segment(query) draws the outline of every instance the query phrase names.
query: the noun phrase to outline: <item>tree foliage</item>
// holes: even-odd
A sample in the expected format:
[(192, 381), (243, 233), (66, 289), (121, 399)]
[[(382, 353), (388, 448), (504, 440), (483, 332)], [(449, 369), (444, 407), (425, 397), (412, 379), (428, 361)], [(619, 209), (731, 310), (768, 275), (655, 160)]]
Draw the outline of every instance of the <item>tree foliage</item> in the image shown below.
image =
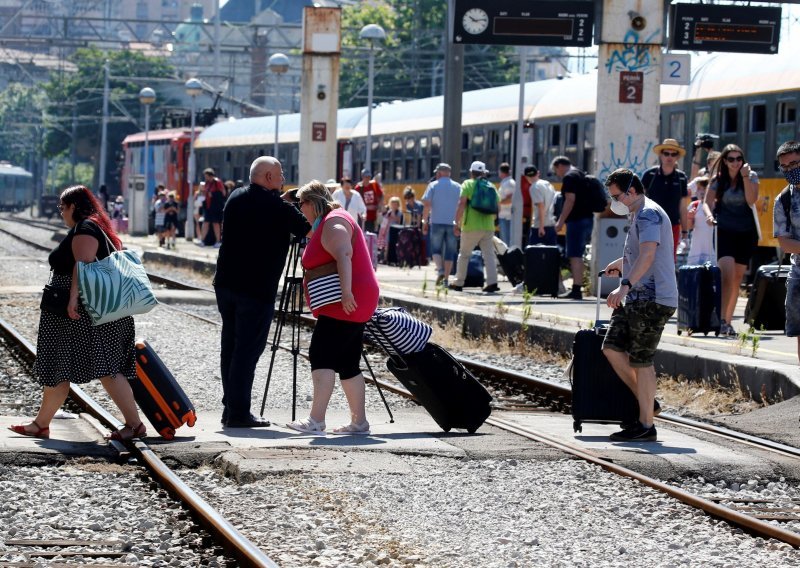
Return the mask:
[(41, 117), (45, 99), (44, 95), (39, 88), (13, 83), (0, 93), (0, 159), (8, 161), (15, 165), (28, 168), (32, 157), (37, 155), (41, 142)]
[[(54, 157), (72, 151), (72, 122), (76, 122), (76, 142), (75, 149), (79, 160), (90, 161), (94, 164), (99, 164), (105, 60), (109, 60), (111, 98), (113, 102), (109, 114), (113, 117), (108, 126), (108, 149), (119, 149), (124, 136), (140, 130), (140, 126), (129, 119), (139, 117), (138, 93), (147, 81), (160, 78), (176, 78), (175, 70), (164, 58), (147, 56), (135, 51), (123, 51), (105, 52), (93, 47), (79, 49), (70, 57), (77, 67), (77, 73), (54, 76), (43, 86), (47, 99), (44, 121), (46, 132), (42, 151), (46, 157)], [(151, 111), (153, 127), (159, 108), (169, 102), (158, 98)], [(107, 172), (113, 171), (114, 150), (108, 153)]]
[[(386, 32), (386, 40), (383, 45), (376, 45), (374, 92), (374, 102), (399, 99), (403, 100), (442, 95), (445, 67), (445, 44), (447, 37), (447, 3), (440, 0), (376, 0), (344, 7), (342, 14), (342, 50), (355, 56), (341, 58), (340, 107), (364, 106), (367, 102), (369, 44), (358, 36), (363, 25), (374, 23), (381, 25)], [(516, 82), (519, 75), (518, 59), (515, 48), (504, 46), (488, 46), (466, 45), (464, 61), (464, 91)]]

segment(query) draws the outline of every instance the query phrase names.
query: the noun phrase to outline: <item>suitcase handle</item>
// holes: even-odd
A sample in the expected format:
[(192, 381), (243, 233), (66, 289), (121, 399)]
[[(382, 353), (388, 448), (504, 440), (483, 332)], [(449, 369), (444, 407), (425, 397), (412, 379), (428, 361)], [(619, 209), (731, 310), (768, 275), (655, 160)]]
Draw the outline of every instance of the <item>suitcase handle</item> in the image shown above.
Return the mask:
[(596, 308), (595, 327), (597, 327), (599, 322), (600, 314), (600, 305), (601, 295), (602, 278), (605, 274), (605, 270), (601, 270), (598, 274), (596, 293), (597, 300), (596, 301)]

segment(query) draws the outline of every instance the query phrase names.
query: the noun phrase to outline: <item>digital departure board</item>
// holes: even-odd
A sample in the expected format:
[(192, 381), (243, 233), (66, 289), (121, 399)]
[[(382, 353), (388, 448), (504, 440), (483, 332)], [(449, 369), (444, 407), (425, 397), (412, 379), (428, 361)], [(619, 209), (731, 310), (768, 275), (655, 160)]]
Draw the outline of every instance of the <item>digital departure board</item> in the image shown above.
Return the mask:
[(671, 6), (671, 25), (670, 45), (672, 49), (703, 51), (758, 53), (768, 54), (777, 53), (781, 23), (781, 8), (699, 4), (676, 4)]
[(592, 32), (594, 21), (594, 1), (558, 1), (534, 0), (523, 2), (516, 0), (456, 0), (454, 17), (453, 42), (464, 44), (483, 44), (569, 46), (587, 47), (592, 45)]

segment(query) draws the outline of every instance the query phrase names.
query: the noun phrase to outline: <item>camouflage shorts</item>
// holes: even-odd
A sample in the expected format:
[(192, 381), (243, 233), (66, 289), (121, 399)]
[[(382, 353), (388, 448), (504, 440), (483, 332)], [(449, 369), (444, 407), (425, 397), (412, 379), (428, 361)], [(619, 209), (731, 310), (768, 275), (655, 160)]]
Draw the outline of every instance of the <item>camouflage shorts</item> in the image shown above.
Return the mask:
[(629, 354), (631, 367), (648, 367), (653, 365), (653, 358), (664, 328), (667, 322), (677, 309), (648, 301), (635, 301), (615, 309), (610, 320), (610, 325), (603, 343), (603, 347)]

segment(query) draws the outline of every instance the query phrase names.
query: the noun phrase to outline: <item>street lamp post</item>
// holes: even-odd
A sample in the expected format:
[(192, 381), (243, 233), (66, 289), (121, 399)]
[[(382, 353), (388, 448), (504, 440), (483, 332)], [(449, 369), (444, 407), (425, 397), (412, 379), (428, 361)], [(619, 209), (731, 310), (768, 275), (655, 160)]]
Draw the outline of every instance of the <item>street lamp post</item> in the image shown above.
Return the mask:
[(272, 73), (276, 74), (275, 97), (275, 129), (273, 155), (276, 159), (279, 159), (278, 153), (279, 131), (279, 106), (278, 101), (280, 78), (289, 68), (289, 59), (284, 53), (275, 53), (268, 59), (268, 67)]
[(193, 186), (195, 179), (196, 171), (194, 147), (195, 131), (195, 102), (196, 96), (202, 93), (202, 84), (197, 78), (191, 78), (185, 82), (185, 93), (191, 97), (191, 121), (190, 144), (189, 158), (187, 170), (187, 193), (185, 205), (186, 218), (185, 225), (185, 236), (188, 241), (192, 241), (195, 236), (195, 223), (192, 212)]
[(149, 202), (148, 198), (149, 158), (149, 107), (156, 99), (156, 94), (154, 90), (148, 87), (144, 87), (139, 93), (139, 100), (141, 104), (145, 106), (145, 122), (144, 159), (144, 173), (143, 190), (141, 196), (141, 202), (132, 207), (136, 213), (135, 221), (137, 226), (133, 229), (135, 233), (147, 234), (147, 209)]
[(364, 167), (372, 172), (371, 156), (372, 148), (372, 118), (371, 118), (373, 102), (374, 66), (374, 44), (376, 40), (383, 41), (385, 38), (385, 31), (380, 25), (374, 24), (368, 24), (361, 29), (359, 38), (368, 40), (370, 44), (369, 59), (368, 88), (368, 101), (366, 153)]

